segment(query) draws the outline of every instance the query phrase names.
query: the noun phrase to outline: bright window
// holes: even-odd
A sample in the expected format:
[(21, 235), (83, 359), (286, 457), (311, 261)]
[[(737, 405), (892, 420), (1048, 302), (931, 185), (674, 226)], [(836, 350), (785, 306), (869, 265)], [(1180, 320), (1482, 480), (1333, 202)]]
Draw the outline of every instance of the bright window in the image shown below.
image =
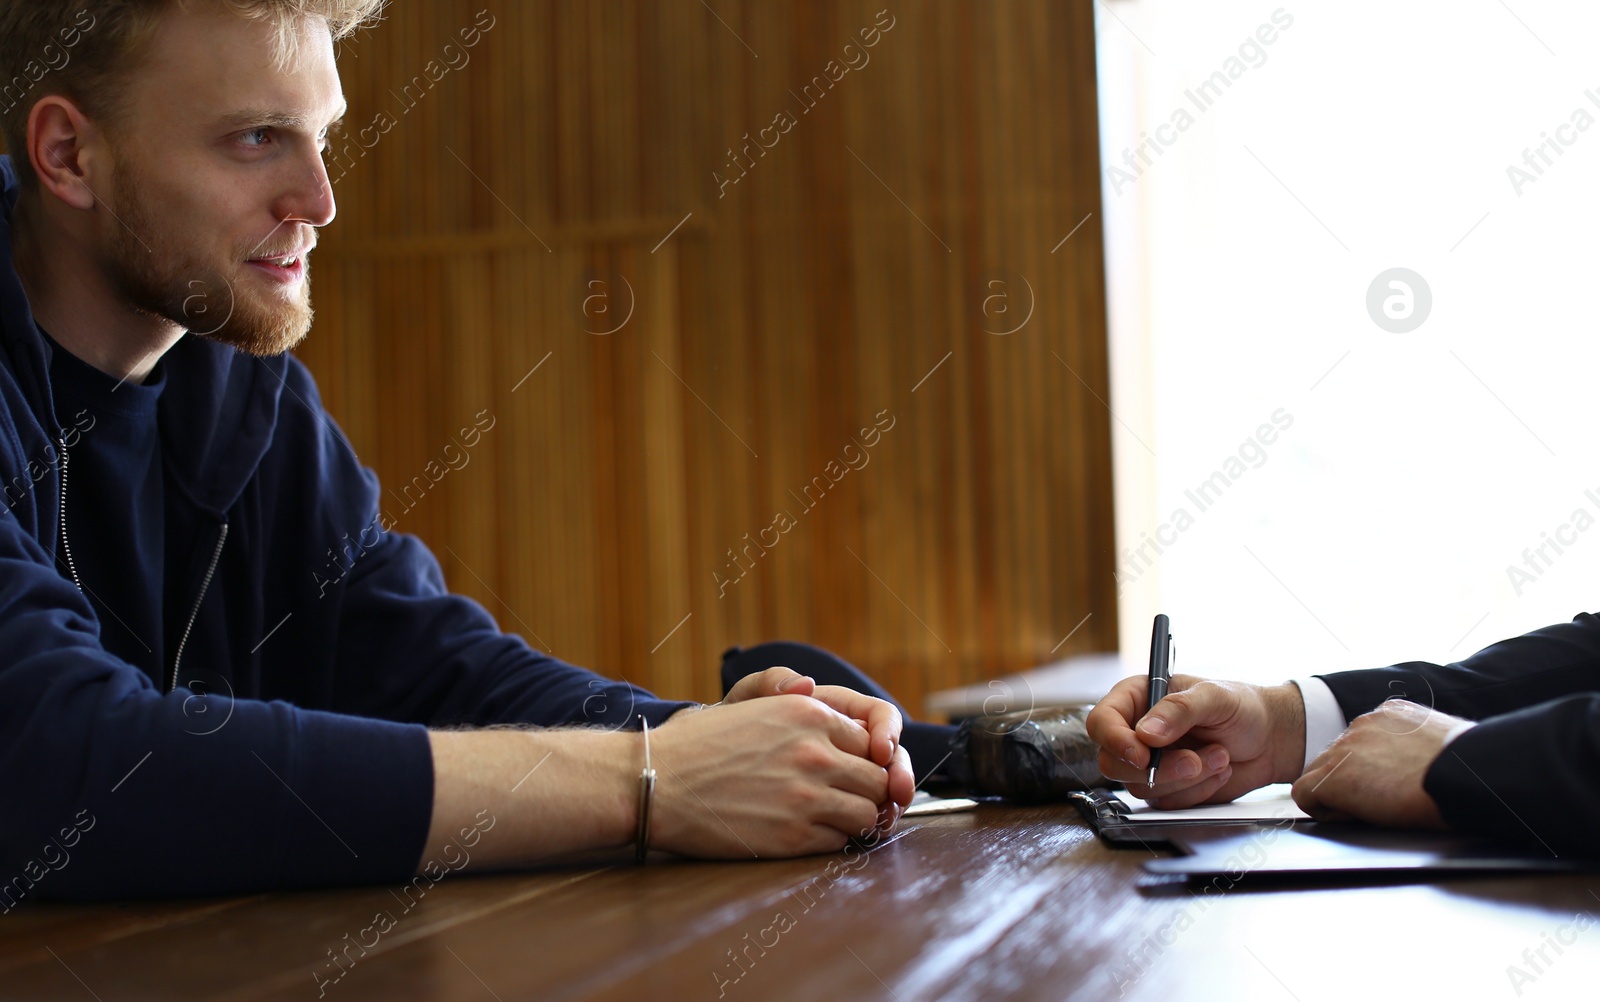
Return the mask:
[[(1142, 658), (1154, 612), (1172, 615), (1182, 669), (1270, 681), (1301, 672), (1458, 659), (1494, 641), (1600, 607), (1600, 393), (1595, 291), (1600, 246), (1600, 9), (1578, 3), (1396, 4), (1362, 0), (1323, 4), (1111, 0), (1097, 3), (1105, 227), (1110, 285), (1114, 435), (1124, 652)], [(1380, 283), (1373, 319), (1367, 294), (1379, 274), (1400, 267), (1421, 276), (1432, 296), (1425, 321), (1406, 331), (1421, 305), (1414, 279)]]

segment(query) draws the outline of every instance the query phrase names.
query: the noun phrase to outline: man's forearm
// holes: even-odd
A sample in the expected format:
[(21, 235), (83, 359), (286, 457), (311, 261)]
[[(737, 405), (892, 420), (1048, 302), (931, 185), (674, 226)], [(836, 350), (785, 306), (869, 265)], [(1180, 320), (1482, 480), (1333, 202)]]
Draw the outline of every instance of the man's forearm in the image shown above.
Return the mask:
[[(430, 731), (435, 777), (432, 819), (419, 873), (431, 861), (444, 859), (446, 869), (474, 869), (527, 863), (579, 850), (627, 845), (634, 836), (638, 775), (643, 765), (643, 745), (639, 733), (576, 729), (525, 730)], [(484, 822), (492, 818), (492, 833)], [(471, 862), (460, 863), (463, 853)]]

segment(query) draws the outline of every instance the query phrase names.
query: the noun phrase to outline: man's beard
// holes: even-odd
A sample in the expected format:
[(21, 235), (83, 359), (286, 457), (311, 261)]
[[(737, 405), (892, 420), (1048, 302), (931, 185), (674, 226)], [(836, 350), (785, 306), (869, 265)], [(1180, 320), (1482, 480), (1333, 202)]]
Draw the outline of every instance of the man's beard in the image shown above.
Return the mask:
[[(298, 295), (292, 299), (262, 294), (254, 288), (239, 288), (245, 282), (232, 282), (183, 243), (179, 231), (163, 227), (147, 201), (155, 189), (125, 162), (117, 163), (111, 192), (120, 224), (114, 230), (110, 263), (118, 289), (131, 307), (140, 312), (166, 319), (190, 332), (256, 356), (276, 356), (298, 345), (309, 332), (313, 316), (309, 295), (309, 269)], [(260, 246), (239, 253), (237, 260), (241, 263), (261, 250)]]

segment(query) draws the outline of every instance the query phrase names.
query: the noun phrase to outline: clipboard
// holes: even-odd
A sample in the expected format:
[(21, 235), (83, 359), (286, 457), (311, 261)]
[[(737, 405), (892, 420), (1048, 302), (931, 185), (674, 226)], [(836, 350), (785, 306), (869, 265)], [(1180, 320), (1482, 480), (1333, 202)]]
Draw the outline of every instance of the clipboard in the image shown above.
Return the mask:
[(1200, 881), (1225, 881), (1231, 889), (1247, 876), (1262, 883), (1319, 882), (1423, 881), (1470, 874), (1600, 871), (1600, 859), (1552, 856), (1539, 850), (1503, 844), (1460, 833), (1389, 829), (1357, 823), (1332, 823), (1298, 819), (1132, 822), (1126, 806), (1111, 790), (1090, 790), (1068, 794), (1076, 810), (1107, 845), (1117, 848), (1167, 849), (1177, 854), (1145, 860), (1142, 865), (1147, 874)]
[(1214, 831), (1224, 834), (1250, 828), (1283, 827), (1286, 818), (1256, 816), (1230, 819), (1213, 817), (1169, 818), (1158, 821), (1139, 821), (1133, 819), (1129, 808), (1112, 789), (1092, 789), (1067, 793), (1069, 800), (1088, 824), (1104, 841), (1114, 846), (1140, 845), (1148, 848), (1153, 843), (1174, 843), (1176, 834)]

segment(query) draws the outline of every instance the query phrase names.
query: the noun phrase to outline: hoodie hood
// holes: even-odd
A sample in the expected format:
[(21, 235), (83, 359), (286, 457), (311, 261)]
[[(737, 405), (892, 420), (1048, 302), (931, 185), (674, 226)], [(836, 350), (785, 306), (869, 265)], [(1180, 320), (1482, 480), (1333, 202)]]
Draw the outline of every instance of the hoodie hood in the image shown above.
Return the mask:
[[(288, 367), (287, 357), (258, 358), (192, 334), (185, 336), (163, 356), (170, 384), (159, 405), (163, 455), (170, 482), (198, 509), (222, 521), (256, 471), (271, 443)], [(20, 469), (32, 461), (53, 465), (59, 430), (65, 425), (54, 412), (49, 379), (51, 347), (38, 329), (12, 257), (12, 218), (21, 187), (10, 156), (0, 156), (0, 181), (3, 185), (4, 216), (0, 220), (0, 351), (6, 371), (0, 382), (11, 380), (36, 422), (37, 427), (0, 427), (0, 448), (13, 447), (20, 451)], [(54, 485), (38, 483), (26, 514), (14, 507), (19, 517), (30, 516), (36, 538), (53, 517), (57, 499)]]

